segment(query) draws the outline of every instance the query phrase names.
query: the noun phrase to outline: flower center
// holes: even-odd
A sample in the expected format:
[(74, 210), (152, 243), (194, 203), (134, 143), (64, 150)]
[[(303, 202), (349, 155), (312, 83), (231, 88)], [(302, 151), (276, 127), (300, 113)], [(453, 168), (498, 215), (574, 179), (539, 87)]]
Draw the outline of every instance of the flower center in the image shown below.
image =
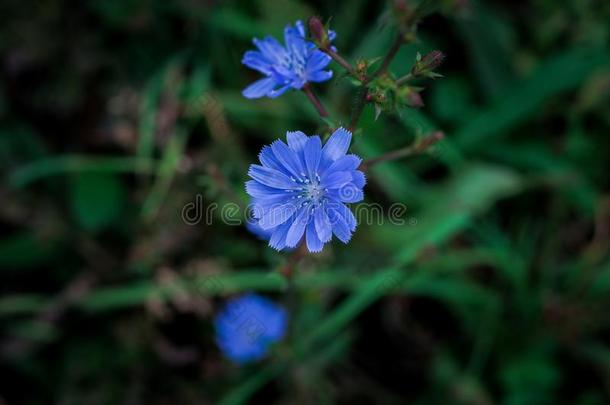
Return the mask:
[(300, 78), (304, 78), (305, 72), (306, 63), (302, 56), (292, 53), (284, 59), (282, 64), (284, 68), (293, 73)]
[(320, 184), (316, 182), (314, 182), (307, 184), (304, 188), (304, 194), (306, 198), (316, 203), (316, 204), (320, 202), (320, 201), (324, 195), (324, 191)]

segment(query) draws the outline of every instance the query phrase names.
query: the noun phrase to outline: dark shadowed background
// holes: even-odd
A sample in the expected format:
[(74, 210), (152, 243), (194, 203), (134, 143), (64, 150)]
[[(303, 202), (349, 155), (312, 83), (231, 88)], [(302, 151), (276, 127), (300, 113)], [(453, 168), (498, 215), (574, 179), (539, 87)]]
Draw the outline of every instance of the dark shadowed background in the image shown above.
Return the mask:
[[(336, 47), (350, 61), (384, 55), (395, 33), (386, 21), (387, 3), (374, 1), (230, 0), (222, 1), (168, 0), (4, 0), (0, 6), (0, 404), (195, 404), (226, 403), (543, 404), (602, 405), (610, 400), (610, 36), (610, 4), (607, 0), (441, 1), (439, 10), (419, 26), (419, 42), (402, 48), (389, 69), (398, 76), (409, 71), (417, 53), (438, 49), (447, 54), (440, 79), (422, 81), (424, 107), (379, 115), (367, 105), (351, 149), (365, 159), (407, 145), (431, 131), (442, 130), (446, 138), (423, 155), (377, 165), (368, 175), (366, 203), (379, 203), (387, 216), (393, 203), (405, 204), (400, 223), (361, 224), (348, 246), (335, 241), (321, 254), (304, 258), (296, 270), (291, 287), (280, 273), (289, 255), (276, 252), (235, 222), (242, 216), (222, 209), (246, 200), (244, 186), (248, 165), (255, 162), (260, 148), (291, 130), (325, 134), (328, 129), (301, 92), (290, 92), (277, 99), (245, 100), (240, 91), (261, 75), (241, 65), (242, 53), (252, 48), (251, 37), (281, 36), (284, 25), (317, 14), (337, 32)], [(214, 341), (213, 316), (227, 298), (255, 290), (286, 306), (290, 313), (290, 334), (261, 361), (239, 368), (223, 357)], [(356, 92), (336, 63), (334, 79), (314, 86), (335, 120), (346, 123)]]

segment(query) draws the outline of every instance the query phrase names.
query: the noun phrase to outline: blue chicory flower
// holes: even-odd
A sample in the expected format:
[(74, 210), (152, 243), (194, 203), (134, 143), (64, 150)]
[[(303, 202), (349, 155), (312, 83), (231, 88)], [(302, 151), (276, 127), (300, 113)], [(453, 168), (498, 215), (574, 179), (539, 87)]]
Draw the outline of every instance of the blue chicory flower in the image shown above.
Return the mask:
[(263, 148), (259, 156), (261, 165), (251, 164), (248, 174), (253, 180), (246, 182), (246, 191), (253, 198), (252, 205), (254, 216), (263, 230), (273, 230), (268, 245), (277, 250), (296, 247), (305, 236), (307, 247), (310, 252), (320, 252), (325, 244), (331, 240), (333, 234), (344, 243), (347, 243), (356, 227), (356, 220), (353, 214), (345, 204), (362, 201), (365, 182), (364, 173), (358, 169), (362, 159), (352, 154), (346, 154), (351, 141), (352, 133), (343, 128), (338, 128), (323, 146), (319, 136), (308, 136), (299, 131), (287, 133), (287, 145), (279, 139)]
[(254, 294), (248, 294), (229, 301), (221, 310), (215, 319), (216, 341), (224, 355), (236, 363), (242, 364), (262, 359), (268, 351), (270, 345), (281, 340), (285, 334), (287, 325), (287, 314), (284, 308), (264, 297)]
[[(264, 74), (266, 77), (255, 82), (243, 90), (243, 95), (248, 99), (259, 98), (265, 96), (273, 98), (278, 97), (290, 88), (301, 89), (307, 82), (322, 82), (328, 80), (332, 77), (332, 71), (324, 70), (331, 61), (331, 57), (319, 50), (314, 43), (305, 39), (305, 30), (302, 22), (298, 20), (294, 26), (288, 25), (284, 29), (285, 45), (283, 45), (273, 37), (268, 36), (261, 40), (255, 38), (253, 42), (258, 49), (247, 51), (242, 60), (243, 64)], [(329, 31), (329, 39), (333, 40), (336, 35), (333, 31)]]

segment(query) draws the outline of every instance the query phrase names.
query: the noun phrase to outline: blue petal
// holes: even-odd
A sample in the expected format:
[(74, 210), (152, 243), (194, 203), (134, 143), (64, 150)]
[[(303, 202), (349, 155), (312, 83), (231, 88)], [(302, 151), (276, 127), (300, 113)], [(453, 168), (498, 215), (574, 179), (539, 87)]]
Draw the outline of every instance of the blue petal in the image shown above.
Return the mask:
[(338, 159), (331, 164), (325, 171), (331, 172), (338, 171), (355, 171), (362, 161), (360, 158), (355, 155), (351, 154), (349, 155), (343, 156)]
[(340, 240), (344, 243), (349, 242), (352, 233), (349, 226), (344, 219), (336, 210), (331, 208), (328, 213), (330, 221), (332, 225), (333, 234)]
[(305, 36), (305, 28), (303, 23), (301, 20), (297, 20), (295, 24), (296, 29), (297, 29), (300, 36), (304, 38)]
[(276, 85), (276, 81), (272, 78), (264, 78), (253, 83), (244, 89), (242, 93), (245, 97), (250, 99), (263, 97), (273, 89)]
[(330, 162), (333, 162), (343, 156), (344, 156), (348, 149), (350, 144), (352, 135), (351, 132), (343, 128), (338, 128), (331, 136), (325, 144), (322, 152), (325, 159)]
[(285, 335), (287, 323), (287, 314), (285, 309), (276, 305), (270, 301), (267, 301), (261, 309), (263, 310), (265, 315), (264, 318), (266, 329), (264, 334), (265, 338), (273, 342), (280, 341)]
[[(257, 220), (265, 213), (264, 209), (258, 204), (256, 200), (255, 200), (248, 204), (247, 208), (247, 213), (249, 213), (255, 221), (254, 220), (251, 222), (258, 222)], [(248, 219), (250, 218), (246, 217), (246, 221), (250, 220)]]
[(261, 52), (255, 51), (247, 51), (244, 55), (242, 62), (245, 65), (268, 76), (272, 73), (270, 62)]
[(320, 184), (323, 188), (331, 189), (340, 188), (351, 182), (352, 178), (351, 173), (347, 171), (343, 171), (341, 172), (327, 172), (322, 178)]
[(283, 193), (268, 194), (267, 196), (260, 198), (253, 198), (252, 201), (256, 208), (257, 212), (262, 212), (258, 217), (262, 217), (266, 213), (273, 208), (279, 206), (286, 204), (292, 200), (293, 194), (285, 192)]
[(277, 170), (262, 166), (252, 164), (247, 174), (254, 179), (267, 186), (279, 189), (295, 189), (299, 187), (296, 183), (291, 180), (288, 176)]
[(224, 306), (215, 319), (214, 324), (216, 331), (216, 340), (224, 355), (236, 363), (245, 363), (262, 358), (267, 353), (270, 344), (281, 340), (286, 331), (287, 315), (284, 309), (264, 297), (253, 294), (249, 294), (231, 300)]
[(299, 206), (303, 201), (303, 199), (294, 199), (296, 200), (291, 200), (283, 204), (277, 204), (271, 207), (267, 211), (262, 217), (259, 222), (259, 224), (264, 230), (270, 229), (282, 224), (288, 220), (295, 212)]
[(354, 184), (350, 182), (340, 188), (333, 190), (329, 190), (328, 194), (330, 198), (340, 201), (344, 203), (356, 203), (362, 201), (364, 198), (363, 191)]
[(308, 224), (310, 216), (310, 210), (309, 206), (305, 206), (300, 209), (293, 222), (286, 236), (286, 247), (295, 247), (299, 243), (302, 238), (307, 224)]
[(316, 177), (321, 156), (321, 150), (322, 146), (320, 136), (313, 136), (308, 139), (304, 149), (304, 158), (307, 170), (309, 177), (309, 179), (314, 180)]
[(307, 82), (305, 78), (300, 76), (297, 76), (291, 81), (290, 86), (293, 88), (297, 90), (299, 90), (303, 88)]
[(304, 169), (298, 156), (298, 155), (283, 142), (280, 140), (275, 140), (272, 144), (271, 148), (278, 161), (296, 178), (302, 178), (304, 174)]
[(344, 204), (339, 204), (335, 206), (335, 210), (339, 213), (352, 232), (356, 229), (357, 223), (356, 219), (353, 214), (351, 210)]
[(279, 171), (287, 175), (290, 174), (277, 158), (274, 153), (271, 147), (266, 145), (261, 150), (259, 154), (259, 160), (263, 166), (271, 168)]
[(288, 52), (292, 53), (292, 58), (295, 59), (300, 60), (304, 62), (308, 52), (307, 41), (305, 41), (304, 36), (300, 31), (297, 23), (297, 27), (295, 28), (289, 25), (286, 26), (284, 32), (286, 48)]
[(288, 58), (288, 53), (286, 49), (274, 38), (270, 36), (266, 36), (263, 40), (255, 39), (254, 38), (253, 42), (265, 57), (269, 60), (275, 63), (280, 63)]
[(269, 196), (280, 195), (287, 195), (286, 190), (282, 189), (275, 188), (264, 185), (259, 182), (255, 180), (250, 180), (246, 182), (246, 193), (255, 198), (265, 198)]
[(328, 80), (332, 78), (334, 72), (330, 71), (319, 70), (317, 71), (308, 71), (307, 74), (307, 81), (312, 82), (323, 82)]
[(308, 224), (306, 231), (306, 242), (308, 250), (312, 253), (317, 253), (321, 251), (323, 247), (324, 243), (320, 240), (316, 231), (313, 221)]
[(279, 64), (275, 64), (271, 66), (271, 68), (274, 75), (278, 81), (284, 84), (288, 84), (294, 80), (297, 77), (294, 71), (290, 65)]
[(327, 242), (331, 239), (332, 235), (332, 227), (329, 219), (324, 207), (319, 207), (314, 210), (314, 219), (313, 223), (319, 239), (323, 242)]
[(269, 246), (279, 251), (283, 249), (286, 245), (286, 236), (292, 224), (292, 221), (286, 221), (275, 229), (269, 240)]
[(285, 85), (277, 89), (272, 90), (266, 95), (271, 98), (276, 98), (280, 96), (293, 86), (289, 85)]
[(307, 135), (300, 131), (288, 131), (286, 134), (287, 142), (290, 148), (297, 153), (300, 153), (303, 149), (308, 139)]
[(363, 188), (366, 183), (366, 179), (365, 174), (361, 171), (357, 170), (352, 172), (353, 183), (359, 188)]
[(311, 54), (307, 60), (306, 69), (309, 72), (313, 72), (321, 70), (328, 66), (332, 59), (329, 55), (319, 50), (314, 50)]

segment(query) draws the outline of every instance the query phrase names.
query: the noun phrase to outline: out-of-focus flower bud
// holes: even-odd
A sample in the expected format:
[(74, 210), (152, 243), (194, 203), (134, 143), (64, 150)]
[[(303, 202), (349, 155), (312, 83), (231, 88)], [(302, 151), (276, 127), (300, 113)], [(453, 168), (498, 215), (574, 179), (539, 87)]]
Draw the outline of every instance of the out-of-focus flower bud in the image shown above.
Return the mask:
[(425, 150), (429, 148), (440, 141), (444, 139), (445, 135), (442, 131), (435, 131), (420, 139), (420, 140), (417, 145), (418, 150)]
[(316, 44), (322, 49), (326, 49), (330, 47), (331, 43), (328, 33), (326, 29), (318, 17), (313, 16), (310, 17), (308, 22), (310, 33)]
[(412, 89), (408, 89), (407, 93), (406, 94), (406, 101), (409, 106), (415, 108), (420, 108), (424, 106), (424, 103), (422, 98), (420, 94), (416, 91)]
[(378, 104), (380, 104), (385, 103), (386, 99), (387, 99), (385, 94), (382, 91), (378, 90), (371, 90), (367, 95), (367, 102), (372, 102)]
[(393, 0), (393, 9), (394, 15), (397, 21), (401, 24), (405, 24), (409, 22), (412, 18), (414, 14), (414, 10), (411, 6), (407, 0)]
[(445, 57), (445, 55), (441, 51), (435, 50), (425, 55), (423, 58), (418, 54), (416, 62), (411, 71), (412, 76), (425, 76), (436, 75), (432, 72), (436, 69), (441, 65)]

